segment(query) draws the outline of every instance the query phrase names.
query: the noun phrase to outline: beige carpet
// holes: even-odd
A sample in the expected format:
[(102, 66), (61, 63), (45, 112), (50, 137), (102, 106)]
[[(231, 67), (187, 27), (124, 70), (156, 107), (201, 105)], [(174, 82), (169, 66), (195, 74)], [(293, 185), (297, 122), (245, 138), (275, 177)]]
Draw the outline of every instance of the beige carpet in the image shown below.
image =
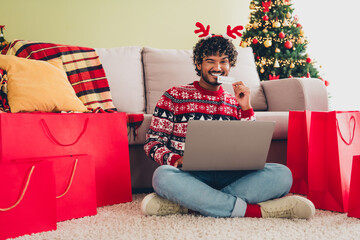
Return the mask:
[(98, 208), (98, 215), (58, 223), (58, 230), (51, 232), (46, 232), (37, 234), (24, 236), (16, 239), (27, 240), (38, 240), (48, 239), (65, 240), (74, 239), (78, 240), (87, 239), (152, 239), (161, 240), (184, 239), (266, 239), (341, 239), (360, 239), (360, 219), (352, 218), (348, 218), (346, 214), (317, 210), (316, 215), (310, 220), (266, 219), (244, 218), (209, 218), (196, 215), (175, 215), (163, 217), (155, 217), (143, 216), (140, 210), (140, 204), (145, 194), (135, 194), (133, 197), (133, 202)]

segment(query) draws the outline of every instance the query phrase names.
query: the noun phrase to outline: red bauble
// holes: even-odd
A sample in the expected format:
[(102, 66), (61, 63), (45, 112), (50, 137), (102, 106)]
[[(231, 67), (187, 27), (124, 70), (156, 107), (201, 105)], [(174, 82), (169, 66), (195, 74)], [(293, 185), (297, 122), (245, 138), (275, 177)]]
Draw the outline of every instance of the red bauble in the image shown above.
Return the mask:
[(307, 63), (311, 63), (312, 59), (311, 61), (311, 58), (307, 58), (306, 61)]
[(285, 36), (286, 35), (282, 32), (280, 32), (278, 36), (279, 36), (279, 38), (283, 39)]
[(261, 58), (258, 56), (255, 58), (258, 60)]
[(294, 46), (293, 45), (291, 41), (286, 41), (284, 44), (285, 48), (290, 49)]
[(252, 42), (255, 46), (258, 42), (258, 41), (255, 37)]
[(303, 26), (301, 24), (297, 24), (297, 27), (301, 28)]
[(306, 77), (309, 78), (311, 77), (309, 72), (308, 71)]
[(290, 74), (288, 78), (293, 78), (292, 74), (291, 76)]
[(270, 18), (266, 15), (263, 16), (263, 21), (268, 21), (269, 19)]

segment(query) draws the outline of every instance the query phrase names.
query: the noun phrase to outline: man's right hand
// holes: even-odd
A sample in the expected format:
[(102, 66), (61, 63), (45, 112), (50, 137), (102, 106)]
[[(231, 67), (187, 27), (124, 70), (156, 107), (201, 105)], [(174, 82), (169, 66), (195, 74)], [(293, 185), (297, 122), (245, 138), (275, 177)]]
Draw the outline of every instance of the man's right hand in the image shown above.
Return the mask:
[(174, 164), (174, 168), (175, 167), (178, 168), (176, 167), (181, 167), (183, 163), (183, 157), (179, 158)]

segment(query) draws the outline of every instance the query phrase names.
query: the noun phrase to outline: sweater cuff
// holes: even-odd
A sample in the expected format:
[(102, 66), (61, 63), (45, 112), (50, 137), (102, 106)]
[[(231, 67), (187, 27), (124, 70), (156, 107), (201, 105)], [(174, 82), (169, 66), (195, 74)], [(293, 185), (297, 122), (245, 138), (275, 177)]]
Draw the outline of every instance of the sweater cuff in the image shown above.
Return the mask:
[(240, 111), (241, 115), (241, 118), (246, 118), (250, 119), (253, 115), (254, 117), (254, 112), (253, 108), (249, 108), (251, 109), (245, 110), (240, 109), (241, 113)]
[(175, 162), (179, 159), (181, 158), (181, 156), (177, 154), (174, 154), (171, 158), (171, 160), (167, 163), (170, 165), (174, 166)]

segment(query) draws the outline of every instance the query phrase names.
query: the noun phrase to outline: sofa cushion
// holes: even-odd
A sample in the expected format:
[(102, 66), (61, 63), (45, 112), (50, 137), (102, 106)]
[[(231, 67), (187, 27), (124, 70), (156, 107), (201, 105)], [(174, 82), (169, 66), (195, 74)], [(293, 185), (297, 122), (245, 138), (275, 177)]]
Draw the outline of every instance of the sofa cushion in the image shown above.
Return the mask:
[[(153, 113), (157, 102), (163, 93), (172, 86), (185, 85), (199, 79), (196, 73), (192, 58), (192, 50), (174, 50), (176, 49), (167, 50), (145, 47), (143, 50), (143, 59), (145, 79), (146, 95), (147, 99), (146, 110), (147, 113)], [(256, 68), (253, 53), (251, 48), (239, 48), (237, 64), (234, 68), (230, 70), (230, 76), (235, 77), (237, 81), (243, 81), (251, 90), (251, 101), (252, 105), (255, 110), (266, 110), (267, 108), (265, 97), (261, 88), (258, 74)], [(233, 92), (231, 85), (225, 86), (224, 84), (224, 89), (232, 94)]]
[(0, 55), (0, 68), (1, 68), (7, 71), (8, 79), (8, 99), (11, 111), (12, 112), (25, 112), (40, 111), (47, 112), (72, 111), (85, 112), (87, 109), (77, 96), (68, 79), (64, 69), (61, 59), (54, 59), (47, 61), (34, 60), (7, 55)]
[(113, 102), (118, 111), (123, 112), (129, 112), (133, 113), (145, 111), (145, 96), (143, 74), (143, 70), (141, 58), (141, 47), (129, 46), (130, 47), (107, 48), (97, 48), (96, 50), (99, 56), (107, 77), (109, 84)]

